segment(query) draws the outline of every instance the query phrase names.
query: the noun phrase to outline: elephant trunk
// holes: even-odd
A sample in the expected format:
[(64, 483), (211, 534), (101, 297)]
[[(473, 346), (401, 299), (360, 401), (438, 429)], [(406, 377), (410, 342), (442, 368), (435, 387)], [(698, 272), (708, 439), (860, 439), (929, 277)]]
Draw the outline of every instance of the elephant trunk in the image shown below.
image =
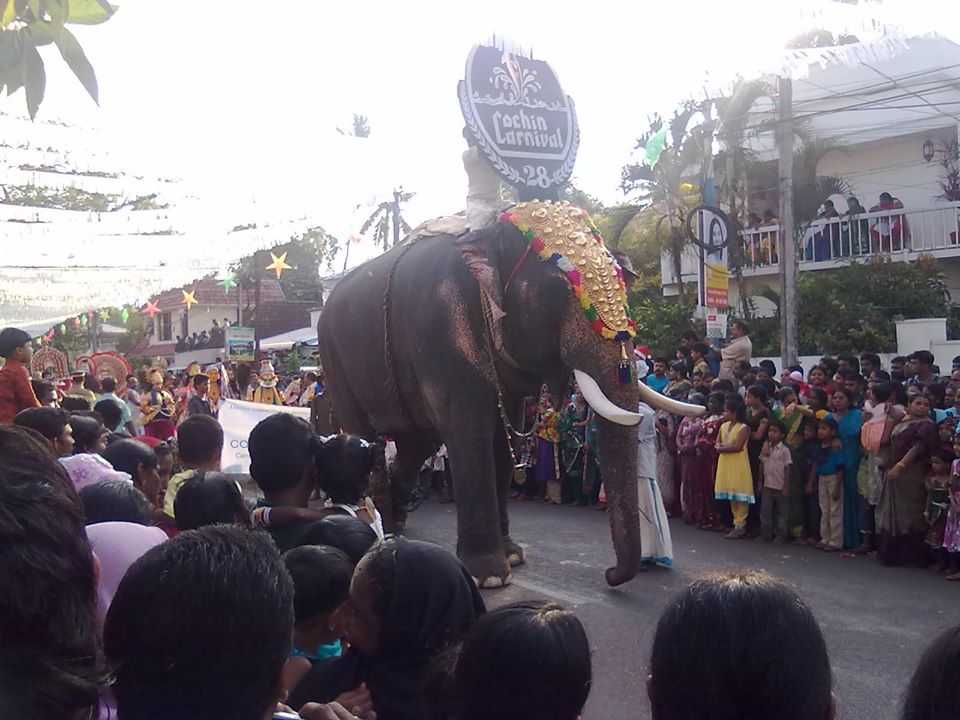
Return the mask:
[[(604, 484), (613, 545), (616, 557), (616, 566), (606, 569), (606, 581), (611, 586), (622, 584), (633, 578), (638, 571), (641, 558), (641, 545), (637, 478), (638, 426), (622, 424), (602, 418), (599, 427), (599, 453), (602, 479)], [(617, 384), (615, 379), (603, 386), (603, 394), (618, 408), (637, 408), (639, 399), (638, 386), (633, 383), (626, 385)]]

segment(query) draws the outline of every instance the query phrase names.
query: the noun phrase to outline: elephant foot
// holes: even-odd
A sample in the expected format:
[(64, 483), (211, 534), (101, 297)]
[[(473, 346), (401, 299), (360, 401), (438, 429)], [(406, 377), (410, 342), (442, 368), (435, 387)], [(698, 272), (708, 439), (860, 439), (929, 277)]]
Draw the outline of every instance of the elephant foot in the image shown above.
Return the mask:
[(505, 556), (499, 555), (482, 555), (480, 556), (462, 556), (461, 560), (479, 588), (497, 588), (504, 587), (510, 583), (511, 579), (510, 566)]
[(510, 567), (515, 567), (525, 563), (525, 555), (523, 549), (515, 542), (508, 538), (504, 538), (503, 544), (506, 557)]
[(616, 587), (625, 583), (633, 579), (637, 575), (637, 570), (623, 570), (617, 566), (606, 569), (605, 574), (606, 583), (611, 587)]

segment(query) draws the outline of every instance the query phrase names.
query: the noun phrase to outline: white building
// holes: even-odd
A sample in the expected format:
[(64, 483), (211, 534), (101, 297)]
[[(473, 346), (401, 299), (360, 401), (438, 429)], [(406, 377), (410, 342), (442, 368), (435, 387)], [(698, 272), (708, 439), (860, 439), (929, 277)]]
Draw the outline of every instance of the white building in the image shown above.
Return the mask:
[[(880, 204), (880, 193), (888, 193), (898, 200), (885, 209), (831, 220), (817, 220), (810, 226), (802, 242), (800, 270), (806, 272), (838, 268), (853, 260), (887, 254), (896, 261), (911, 261), (924, 254), (939, 258), (953, 298), (960, 298), (960, 203), (943, 199), (939, 183), (945, 171), (938, 163), (944, 149), (957, 141), (960, 122), (960, 46), (936, 35), (905, 39), (895, 51), (869, 61), (849, 61), (857, 53), (845, 52), (845, 60), (810, 67), (807, 76), (793, 80), (793, 113), (811, 135), (832, 147), (818, 160), (817, 175), (841, 177), (867, 211)], [(778, 215), (777, 164), (772, 125), (764, 123), (775, 119), (773, 102), (765, 99), (754, 104), (746, 127), (755, 129), (746, 137), (759, 165), (740, 192), (743, 222), (750, 212), (762, 217), (768, 209)], [(760, 314), (773, 312), (773, 304), (757, 294), (763, 286), (779, 287), (780, 226), (761, 224), (743, 232), (742, 241), (746, 257), (742, 289), (731, 279), (730, 305), (737, 307), (741, 292), (751, 295)], [(697, 286), (699, 256), (691, 249), (683, 256), (682, 281)], [(671, 257), (664, 255), (661, 264), (664, 295), (676, 295), (678, 290)], [(848, 207), (844, 197), (832, 197), (838, 212), (843, 216)]]

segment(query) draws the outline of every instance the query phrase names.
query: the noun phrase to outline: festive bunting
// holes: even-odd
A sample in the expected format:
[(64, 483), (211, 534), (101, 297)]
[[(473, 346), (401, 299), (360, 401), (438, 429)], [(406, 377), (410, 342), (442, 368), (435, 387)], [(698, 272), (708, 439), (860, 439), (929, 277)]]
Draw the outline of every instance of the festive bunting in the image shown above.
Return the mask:
[(230, 289), (237, 286), (237, 283), (235, 277), (232, 273), (226, 273), (224, 277), (218, 282), (222, 287), (225, 293), (229, 292)]
[(157, 304), (153, 303), (152, 301), (148, 301), (143, 313), (147, 315), (153, 320), (161, 311)]
[(278, 256), (271, 252), (272, 263), (265, 268), (269, 271), (272, 270), (276, 272), (277, 279), (279, 280), (284, 270), (291, 269), (293, 267), (286, 263), (287, 251)]
[(187, 290), (182, 290), (183, 298), (182, 304), (186, 305), (188, 312), (193, 305), (198, 303), (195, 297), (196, 290), (186, 291)]

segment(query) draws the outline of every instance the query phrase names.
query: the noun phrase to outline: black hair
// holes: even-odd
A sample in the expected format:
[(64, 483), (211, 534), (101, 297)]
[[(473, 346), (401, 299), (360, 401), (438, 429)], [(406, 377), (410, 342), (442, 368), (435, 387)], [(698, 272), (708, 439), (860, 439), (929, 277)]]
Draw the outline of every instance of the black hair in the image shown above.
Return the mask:
[(738, 571), (711, 575), (695, 581), (671, 601), (659, 619), (653, 643), (648, 688), (653, 720), (684, 720), (694, 718), (738, 718), (742, 720), (805, 720), (829, 718), (832, 704), (830, 662), (822, 632), (811, 610), (790, 587), (759, 571)]
[(141, 464), (146, 468), (156, 468), (158, 463), (156, 454), (150, 447), (139, 441), (127, 438), (110, 443), (101, 454), (115, 469), (129, 474), (135, 483), (138, 482), (138, 472)]
[(62, 409), (69, 412), (90, 411), (91, 409), (89, 401), (83, 397), (71, 395), (67, 395), (62, 398), (60, 404)]
[(88, 372), (84, 374), (83, 387), (95, 393), (101, 393), (101, 385), (98, 379), (91, 373)]
[(859, 375), (860, 367), (860, 360), (855, 355), (847, 353), (837, 355), (837, 360), (845, 362), (850, 366), (850, 369), (855, 370)]
[(960, 625), (943, 632), (931, 643), (922, 656), (913, 674), (906, 692), (902, 716), (902, 720), (953, 720), (960, 716)]
[(925, 392), (936, 399), (938, 407), (943, 404), (945, 398), (946, 384), (940, 383), (933, 383), (925, 387)]
[(667, 358), (662, 356), (654, 358), (654, 364), (659, 363), (665, 365), (669, 365), (669, 362)]
[(924, 350), (919, 350), (914, 352), (909, 356), (909, 360), (926, 365), (933, 365), (935, 361), (934, 355), (930, 351)]
[(94, 407), (94, 411), (102, 417), (105, 426), (112, 431), (116, 429), (120, 424), (123, 416), (121, 407), (117, 401), (108, 397), (97, 402)]
[(198, 472), (184, 482), (177, 493), (174, 502), (174, 515), (178, 529), (184, 531), (215, 524), (230, 524), (249, 525), (249, 512), (236, 481), (220, 472)]
[(591, 689), (592, 681), (591, 651), (584, 627), (574, 613), (554, 603), (529, 601), (500, 607), (479, 618), (464, 638), (456, 665), (455, 676), (456, 695), (458, 699), (457, 720), (485, 720), (495, 717), (501, 720), (575, 720), (580, 716)]
[(158, 460), (162, 457), (173, 456), (173, 447), (170, 442), (165, 441), (157, 444), (154, 448), (154, 452), (158, 459)]
[(737, 421), (741, 423), (746, 423), (746, 409), (744, 401), (737, 393), (727, 393), (725, 397), (724, 406), (724, 410), (729, 410), (733, 412)]
[(29, 428), (37, 432), (49, 441), (54, 441), (60, 438), (69, 422), (69, 416), (67, 412), (59, 408), (49, 407), (37, 407), (21, 410), (14, 418), (13, 423), (18, 426)]
[(129, 481), (118, 479), (101, 481), (84, 487), (79, 492), (87, 524), (94, 524), (104, 522), (126, 522), (144, 525), (151, 525), (152, 505), (143, 493)]
[(70, 479), (42, 437), (33, 430), (12, 426), (0, 426), (0, 567), (0, 577), (6, 579), (0, 597), (0, 718), (73, 718), (96, 707), (99, 689), (106, 686), (106, 674), (102, 659), (96, 615), (96, 574), (92, 552), (85, 533), (82, 507)]
[(876, 379), (876, 381), (884, 382), (888, 382), (891, 380), (891, 376), (889, 372), (884, 370), (877, 368), (879, 369), (874, 370), (872, 374)]
[(333, 547), (318, 545), (304, 545), (290, 550), (283, 554), (283, 561), (292, 578), (295, 590), (295, 622), (298, 623), (315, 618), (320, 615), (330, 613), (342, 604), (348, 597), (354, 565), (345, 553)]
[(908, 357), (900, 355), (894, 357), (891, 361), (891, 365), (895, 363), (900, 364), (905, 364), (909, 359)]
[(363, 498), (369, 488), (369, 476), (374, 464), (374, 445), (355, 435), (341, 434), (327, 441), (317, 454), (318, 484), (334, 503), (356, 504)]
[(208, 415), (192, 415), (182, 422), (177, 430), (177, 443), (180, 460), (183, 464), (198, 465), (219, 458), (223, 448), (224, 436), (222, 427), (217, 420)]
[(728, 379), (717, 379), (712, 384), (712, 389), (717, 392), (726, 393), (734, 392), (733, 382)]
[(884, 403), (888, 401), (893, 391), (892, 385), (888, 382), (877, 382), (872, 387), (872, 392), (875, 399), (878, 403)]
[(832, 377), (836, 372), (839, 367), (838, 361), (834, 358), (830, 356), (823, 356), (819, 364), (820, 366), (828, 377)]
[(745, 335), (750, 335), (750, 327), (745, 321), (741, 319), (736, 320), (732, 321), (731, 326), (740, 327)]
[(868, 352), (864, 352), (860, 354), (860, 358), (861, 368), (864, 361), (868, 362), (876, 368), (879, 369), (881, 366), (881, 361), (879, 355), (872, 353)]
[(207, 384), (209, 383), (209, 379), (207, 375), (201, 373), (193, 377), (192, 382), (194, 388), (199, 388), (200, 385)]
[(852, 368), (845, 368), (837, 371), (837, 374), (844, 380), (858, 379), (860, 376), (858, 371)]
[(71, 414), (69, 420), (75, 442), (74, 449), (74, 454), (91, 453), (95, 445), (106, 431), (105, 425), (93, 414), (89, 415)]
[(787, 436), (786, 428), (783, 422), (778, 419), (774, 418), (768, 422), (768, 428), (775, 428), (779, 431), (782, 436)]
[(854, 394), (845, 387), (839, 385), (835, 386), (832, 395), (840, 394), (844, 395), (851, 404), (853, 404), (855, 398)]
[(767, 388), (761, 384), (754, 384), (747, 389), (746, 393), (760, 400), (764, 404), (766, 405), (768, 401), (768, 395)]
[(100, 380), (101, 389), (103, 393), (113, 393), (116, 389), (116, 382), (113, 378), (108, 376)]
[(725, 396), (724, 392), (720, 391), (712, 391), (707, 397), (707, 405), (708, 407), (715, 404), (720, 406), (721, 410), (724, 406), (725, 402)]
[(0, 356), (8, 359), (21, 347), (31, 342), (31, 338), (29, 334), (18, 328), (8, 327), (0, 331)]
[(370, 525), (360, 519), (344, 514), (332, 514), (312, 524), (304, 534), (302, 542), (306, 545), (325, 545), (339, 549), (346, 554), (354, 565), (377, 543), (378, 539), (376, 533)]
[(259, 422), (250, 433), (248, 444), (250, 459), (250, 475), (261, 490), (266, 494), (294, 488), (301, 482), (308, 467), (313, 463), (314, 455), (319, 446), (309, 422), (288, 413), (276, 413)]
[(680, 334), (681, 339), (697, 341), (699, 340), (698, 334), (692, 330), (687, 330)]
[(145, 720), (155, 718), (230, 718), (234, 720), (259, 720), (277, 699), (282, 668), (291, 650), (294, 600), (293, 584), (273, 542), (267, 534), (229, 526), (212, 526), (186, 532), (145, 552), (127, 571), (115, 594), (106, 617), (104, 639), (107, 655), (115, 670), (114, 692), (119, 716), (125, 720)]
[(31, 380), (31, 385), (35, 395), (41, 402), (45, 398), (52, 398), (54, 393), (54, 388), (52, 384), (44, 380)]
[(766, 359), (761, 361), (757, 364), (759, 368), (767, 370), (771, 376), (775, 375), (776, 371), (776, 366), (774, 362)]
[(896, 382), (892, 382), (891, 386), (893, 390), (895, 404), (906, 405), (909, 399), (904, 383)]
[(828, 398), (824, 389), (816, 387), (818, 388), (810, 388), (808, 392), (808, 399), (813, 398), (817, 399), (817, 403), (821, 408), (826, 409), (828, 402)]
[(778, 401), (782, 404), (785, 404), (790, 397), (797, 398), (797, 392), (793, 387), (785, 386), (778, 392), (776, 396)]

